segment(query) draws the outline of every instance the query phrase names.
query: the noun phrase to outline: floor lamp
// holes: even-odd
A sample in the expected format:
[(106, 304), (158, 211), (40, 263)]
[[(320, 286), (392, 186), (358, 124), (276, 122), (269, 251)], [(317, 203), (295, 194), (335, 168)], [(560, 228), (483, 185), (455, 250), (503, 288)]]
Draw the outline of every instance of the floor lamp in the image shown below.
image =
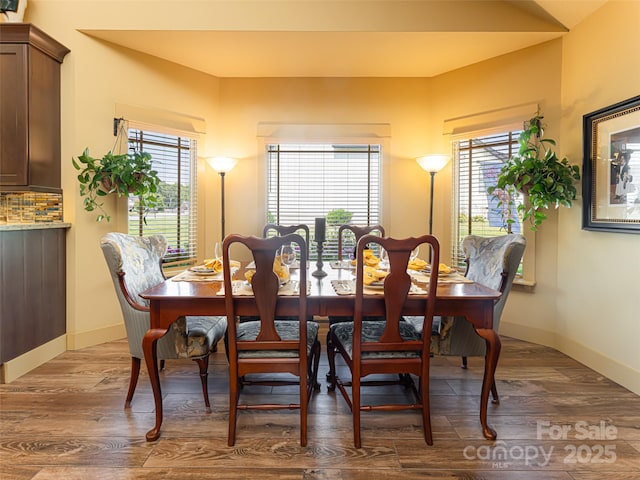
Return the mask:
[(236, 164), (238, 160), (228, 157), (215, 157), (207, 159), (208, 164), (221, 176), (221, 237), (223, 242), (225, 236), (225, 205), (224, 180), (225, 174), (231, 170)]
[(433, 213), (434, 193), (434, 180), (435, 174), (443, 168), (449, 162), (449, 156), (442, 154), (432, 154), (423, 156), (416, 159), (417, 163), (426, 171), (430, 173), (430, 202), (429, 225), (429, 234), (432, 234)]

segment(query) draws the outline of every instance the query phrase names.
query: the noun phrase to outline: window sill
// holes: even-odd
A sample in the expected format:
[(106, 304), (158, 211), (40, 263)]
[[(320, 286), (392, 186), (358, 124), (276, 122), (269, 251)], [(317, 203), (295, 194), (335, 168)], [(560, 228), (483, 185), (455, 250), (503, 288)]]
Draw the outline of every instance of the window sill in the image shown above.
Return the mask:
[(512, 287), (513, 290), (518, 291), (529, 293), (534, 293), (535, 289), (536, 281), (530, 281), (522, 279), (514, 279)]

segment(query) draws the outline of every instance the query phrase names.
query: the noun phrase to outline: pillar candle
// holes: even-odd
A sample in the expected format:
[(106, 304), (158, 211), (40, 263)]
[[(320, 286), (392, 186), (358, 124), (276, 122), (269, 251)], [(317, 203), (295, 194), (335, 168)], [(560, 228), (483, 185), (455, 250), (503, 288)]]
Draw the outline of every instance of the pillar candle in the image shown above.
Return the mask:
[(326, 219), (323, 217), (319, 218), (315, 218), (315, 241), (318, 243), (323, 242), (327, 239), (325, 237)]

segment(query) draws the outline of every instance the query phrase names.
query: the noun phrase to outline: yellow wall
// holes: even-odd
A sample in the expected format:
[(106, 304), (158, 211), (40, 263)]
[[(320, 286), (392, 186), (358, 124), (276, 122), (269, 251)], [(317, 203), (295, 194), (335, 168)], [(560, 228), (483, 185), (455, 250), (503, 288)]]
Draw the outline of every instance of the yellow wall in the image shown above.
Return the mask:
[[(118, 206), (115, 198), (108, 197), (104, 204), (112, 215), (111, 223), (95, 223), (95, 215), (84, 212), (76, 178), (77, 172), (72, 166), (71, 158), (78, 155), (88, 146), (93, 156), (99, 156), (114, 147), (112, 120), (116, 114), (116, 104), (132, 105), (201, 117), (212, 123), (216, 113), (218, 83), (216, 78), (91, 38), (75, 30), (104, 18), (105, 11), (88, 9), (85, 15), (70, 15), (56, 2), (30, 2), (25, 20), (39, 27), (71, 50), (62, 64), (62, 166), (65, 220), (73, 225), (67, 236), (67, 345), (71, 350), (122, 337), (124, 333), (121, 313), (99, 244), (101, 236), (110, 231), (126, 231), (126, 202), (120, 201)], [(203, 195), (202, 215), (207, 215), (207, 202)], [(202, 166), (204, 182), (210, 173)], [(202, 145), (206, 150), (208, 138), (204, 136)]]
[[(558, 141), (558, 151), (580, 165), (582, 153), (581, 115), (638, 94), (640, 60), (637, 54), (640, 32), (632, 21), (640, 17), (640, 2), (610, 2), (561, 39), (429, 79), (364, 78), (218, 79), (144, 55), (96, 41), (76, 31), (81, 28), (105, 28), (130, 25), (132, 18), (109, 8), (109, 2), (30, 1), (26, 21), (31, 21), (71, 49), (62, 67), (62, 147), (65, 220), (74, 223), (68, 237), (68, 346), (73, 349), (122, 336), (119, 310), (98, 244), (100, 236), (109, 230), (125, 230), (124, 214), (111, 199), (108, 205), (115, 217), (111, 224), (97, 224), (83, 209), (70, 159), (88, 146), (97, 154), (112, 148), (111, 122), (117, 102), (161, 109), (204, 118), (208, 134), (201, 140), (200, 155), (232, 155), (242, 160), (227, 176), (227, 231), (258, 233), (263, 223), (260, 188), (263, 176), (257, 131), (258, 123), (388, 123), (392, 127), (385, 158), (383, 221), (391, 235), (401, 236), (426, 231), (428, 211), (428, 176), (414, 162), (416, 156), (448, 147), (441, 134), (444, 120), (531, 102), (539, 102), (549, 124), (548, 135)], [(640, 259), (633, 247), (637, 236), (581, 231), (581, 200), (572, 208), (552, 213), (537, 235), (535, 247), (537, 282), (534, 294), (514, 290), (504, 313), (502, 333), (557, 347), (639, 393), (638, 302), (635, 288)], [(200, 193), (203, 230), (200, 240), (207, 250), (219, 236), (219, 178), (201, 161)], [(443, 251), (450, 251), (449, 231), (451, 170), (450, 165), (437, 175), (434, 232), (442, 239)], [(145, 27), (167, 27), (168, 13), (146, 8)], [(182, 15), (176, 21), (185, 26), (190, 21)], [(132, 3), (151, 7), (153, 2)]]
[[(581, 231), (581, 209), (561, 210), (558, 232), (558, 283), (555, 346), (637, 393), (640, 393), (640, 324), (639, 320), (640, 302), (638, 275), (640, 271), (639, 236), (630, 234)], [(562, 151), (567, 156), (578, 158), (582, 156), (582, 116), (640, 94), (640, 30), (637, 23), (640, 18), (640, 2), (613, 1), (608, 3), (579, 25), (565, 38), (563, 52), (562, 85)]]

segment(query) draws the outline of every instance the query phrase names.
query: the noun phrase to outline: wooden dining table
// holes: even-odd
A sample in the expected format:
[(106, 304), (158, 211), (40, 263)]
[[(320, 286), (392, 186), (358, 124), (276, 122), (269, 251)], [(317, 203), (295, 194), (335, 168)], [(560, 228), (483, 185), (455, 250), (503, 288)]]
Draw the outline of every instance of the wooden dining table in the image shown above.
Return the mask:
[[(154, 441), (159, 438), (163, 417), (163, 403), (157, 363), (156, 343), (179, 317), (189, 315), (225, 315), (225, 306), (221, 280), (201, 281), (183, 281), (173, 278), (143, 292), (140, 296), (150, 302), (150, 327), (143, 339), (143, 350), (152, 388), (155, 405), (155, 426), (145, 434), (148, 441)], [(501, 293), (477, 283), (461, 283), (439, 282), (434, 315), (464, 317), (472, 323), (477, 333), (486, 341), (487, 349), (481, 394), (480, 421), (484, 437), (494, 440), (498, 434), (487, 422), (488, 400), (501, 348), (500, 336), (493, 329), (493, 307)], [(308, 280), (311, 286), (307, 300), (307, 311), (311, 316), (352, 316), (354, 309), (354, 294), (337, 294), (332, 285), (332, 281), (353, 280), (353, 271), (346, 268), (332, 268), (330, 264), (324, 264), (321, 269), (327, 276), (317, 277), (311, 275), (313, 268), (309, 269)], [(426, 295), (409, 295), (403, 311), (403, 315), (424, 315)], [(364, 304), (365, 315), (384, 315), (384, 295), (367, 295)], [(296, 307), (297, 297), (283, 295), (278, 303), (278, 315), (297, 315)], [(250, 295), (239, 298), (237, 312), (243, 316), (243, 305), (247, 306), (247, 314), (253, 313), (249, 306), (253, 299)], [(241, 270), (236, 278), (243, 278)]]

